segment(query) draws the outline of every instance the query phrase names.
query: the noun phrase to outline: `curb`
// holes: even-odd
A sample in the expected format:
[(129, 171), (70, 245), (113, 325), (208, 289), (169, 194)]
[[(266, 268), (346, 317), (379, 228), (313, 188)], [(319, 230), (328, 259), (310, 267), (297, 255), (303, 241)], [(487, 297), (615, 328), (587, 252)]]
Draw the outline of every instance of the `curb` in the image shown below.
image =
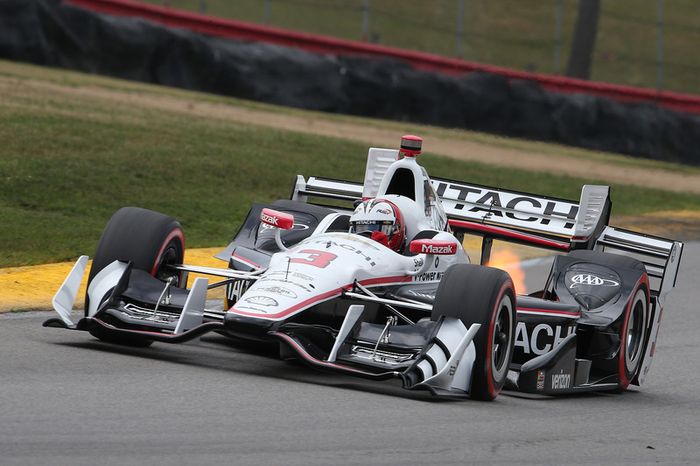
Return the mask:
[[(52, 298), (73, 266), (74, 262), (57, 263), (32, 266), (0, 268), (0, 289), (3, 293), (0, 297), (0, 313), (7, 312), (39, 310), (50, 310)], [(187, 249), (186, 254), (187, 262), (194, 265), (221, 267), (226, 264), (212, 256), (221, 251), (223, 247), (215, 248)], [(82, 308), (84, 304), (84, 297), (87, 278), (86, 273), (75, 303), (75, 308)], [(190, 274), (190, 281), (198, 275)], [(92, 265), (90, 261), (87, 270)]]

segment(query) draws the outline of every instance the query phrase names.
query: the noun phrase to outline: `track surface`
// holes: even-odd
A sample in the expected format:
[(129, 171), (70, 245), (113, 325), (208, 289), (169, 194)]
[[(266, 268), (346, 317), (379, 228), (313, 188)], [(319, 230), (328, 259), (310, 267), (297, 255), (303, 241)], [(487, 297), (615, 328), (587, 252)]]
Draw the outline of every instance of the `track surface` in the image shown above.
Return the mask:
[(698, 363), (700, 356), (697, 278), (700, 274), (700, 243), (687, 244), (678, 286), (666, 307), (655, 364), (646, 386), (624, 394), (600, 394), (554, 399), (533, 399), (512, 395), (501, 396), (493, 403), (436, 400), (393, 387), (336, 375), (320, 374), (309, 369), (224, 345), (216, 337), (185, 345), (156, 344), (149, 349), (129, 349), (98, 342), (87, 334), (40, 327), (48, 313), (0, 315), (0, 375), (2, 394), (0, 409), (0, 464), (100, 465), (183, 464), (248, 464), (271, 465), (381, 464), (548, 463), (644, 463), (699, 464), (700, 404)]

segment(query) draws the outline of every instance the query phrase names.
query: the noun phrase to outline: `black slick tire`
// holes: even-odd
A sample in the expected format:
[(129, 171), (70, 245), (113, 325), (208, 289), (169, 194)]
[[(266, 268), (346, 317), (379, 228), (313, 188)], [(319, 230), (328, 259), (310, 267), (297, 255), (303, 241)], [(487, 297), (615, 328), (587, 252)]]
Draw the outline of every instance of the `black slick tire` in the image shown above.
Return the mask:
[(476, 350), (476, 354), (469, 393), (471, 398), (490, 401), (497, 397), (505, 383), (513, 351), (516, 320), (516, 301), (513, 283), (509, 275), (503, 270), (471, 264), (457, 264), (450, 267), (445, 273), (438, 288), (432, 312), (432, 319), (437, 320), (442, 316), (460, 318), (467, 328), (473, 324), (482, 324), (473, 341)]
[(637, 283), (627, 304), (620, 328), (620, 349), (618, 355), (618, 391), (625, 391), (638, 373), (644, 356), (649, 315), (649, 281), (648, 276), (645, 272)]
[[(175, 278), (174, 285), (184, 287), (186, 283), (181, 283), (181, 275), (166, 265), (183, 263), (185, 246), (184, 234), (180, 223), (173, 218), (150, 210), (134, 207), (124, 207), (116, 212), (107, 223), (98, 244), (88, 278), (88, 288), (96, 275), (104, 268), (116, 260), (132, 263), (132, 268), (145, 271), (157, 278), (164, 280), (170, 277)], [(148, 346), (151, 341), (139, 339), (126, 339), (122, 336), (114, 335), (104, 329), (96, 327), (90, 333), (104, 341), (132, 346)], [(86, 291), (85, 306), (86, 317), (89, 309), (89, 297)]]

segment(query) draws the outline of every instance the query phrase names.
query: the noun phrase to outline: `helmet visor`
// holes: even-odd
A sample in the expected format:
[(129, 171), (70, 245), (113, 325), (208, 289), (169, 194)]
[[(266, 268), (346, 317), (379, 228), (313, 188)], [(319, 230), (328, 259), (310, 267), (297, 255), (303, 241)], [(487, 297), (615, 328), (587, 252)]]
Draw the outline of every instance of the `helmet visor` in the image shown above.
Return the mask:
[(352, 222), (351, 227), (351, 232), (362, 235), (363, 234), (367, 234), (376, 231), (381, 232), (390, 237), (393, 229), (393, 222), (389, 221), (373, 221), (371, 222)]

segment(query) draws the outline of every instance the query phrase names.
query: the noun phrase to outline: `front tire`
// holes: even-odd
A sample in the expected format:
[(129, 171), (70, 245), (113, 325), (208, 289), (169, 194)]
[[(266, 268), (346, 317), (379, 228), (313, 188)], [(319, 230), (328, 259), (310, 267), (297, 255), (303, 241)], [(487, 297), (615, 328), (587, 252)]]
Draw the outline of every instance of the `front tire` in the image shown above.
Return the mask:
[(180, 275), (167, 269), (166, 265), (181, 264), (184, 258), (184, 235), (181, 225), (176, 219), (154, 211), (135, 207), (125, 207), (120, 209), (111, 217), (104, 230), (98, 244), (88, 278), (88, 285), (97, 273), (115, 260), (133, 263), (133, 268), (146, 271), (157, 278), (164, 280), (173, 275), (178, 280)]
[[(183, 263), (185, 246), (183, 230), (179, 222), (173, 218), (150, 210), (133, 207), (124, 207), (116, 212), (108, 222), (99, 241), (88, 278), (88, 287), (96, 275), (104, 268), (116, 260), (132, 263), (133, 268), (145, 271), (157, 278), (165, 281), (172, 276), (175, 280), (173, 285), (184, 287), (182, 275), (168, 266)], [(122, 336), (116, 336), (101, 328), (96, 328), (90, 332), (100, 340), (132, 346), (147, 346), (151, 340), (127, 339)], [(85, 314), (87, 318), (89, 306), (89, 297), (86, 291), (85, 304)]]
[(450, 267), (445, 273), (438, 288), (431, 318), (436, 321), (440, 316), (459, 318), (468, 327), (475, 323), (482, 325), (473, 340), (476, 351), (476, 359), (473, 368), (470, 395), (474, 399), (491, 401), (498, 395), (505, 383), (513, 351), (516, 322), (516, 296), (511, 277), (503, 270), (471, 264), (458, 264)]

